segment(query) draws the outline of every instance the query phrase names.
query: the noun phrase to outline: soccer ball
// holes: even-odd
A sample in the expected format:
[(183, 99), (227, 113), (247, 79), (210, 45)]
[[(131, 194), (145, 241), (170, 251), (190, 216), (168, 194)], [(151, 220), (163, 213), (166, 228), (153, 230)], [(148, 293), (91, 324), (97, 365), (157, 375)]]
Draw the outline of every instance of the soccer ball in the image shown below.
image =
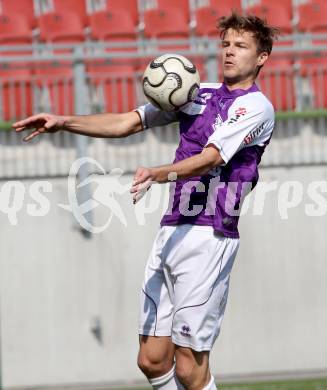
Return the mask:
[(147, 67), (144, 73), (142, 82), (144, 94), (153, 105), (164, 111), (176, 111), (186, 104), (194, 100), (197, 94), (199, 88), (200, 80), (198, 72), (195, 66), (186, 58), (177, 54), (165, 54), (153, 60)]

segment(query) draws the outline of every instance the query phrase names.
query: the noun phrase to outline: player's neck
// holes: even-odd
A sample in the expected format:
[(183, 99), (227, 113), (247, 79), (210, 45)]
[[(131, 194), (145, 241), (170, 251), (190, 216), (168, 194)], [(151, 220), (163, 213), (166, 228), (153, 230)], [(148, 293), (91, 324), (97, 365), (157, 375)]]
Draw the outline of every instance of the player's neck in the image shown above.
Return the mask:
[(224, 83), (228, 89), (228, 90), (232, 91), (237, 89), (241, 89), (246, 90), (252, 87), (254, 81), (252, 78), (246, 80), (238, 81), (225, 79), (224, 82)]

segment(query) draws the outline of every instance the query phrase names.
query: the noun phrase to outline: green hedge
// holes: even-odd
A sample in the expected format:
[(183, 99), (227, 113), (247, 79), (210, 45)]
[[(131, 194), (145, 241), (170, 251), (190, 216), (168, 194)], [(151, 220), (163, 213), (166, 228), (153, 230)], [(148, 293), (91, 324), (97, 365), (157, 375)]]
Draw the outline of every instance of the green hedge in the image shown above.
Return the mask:
[[(312, 119), (323, 118), (327, 117), (327, 109), (320, 109), (322, 110), (300, 111), (302, 112), (292, 111), (282, 111), (276, 112), (276, 119), (278, 120), (299, 119)], [(11, 130), (11, 126), (13, 122), (10, 122), (0, 121), (0, 132), (1, 130), (8, 131), (6, 130)]]

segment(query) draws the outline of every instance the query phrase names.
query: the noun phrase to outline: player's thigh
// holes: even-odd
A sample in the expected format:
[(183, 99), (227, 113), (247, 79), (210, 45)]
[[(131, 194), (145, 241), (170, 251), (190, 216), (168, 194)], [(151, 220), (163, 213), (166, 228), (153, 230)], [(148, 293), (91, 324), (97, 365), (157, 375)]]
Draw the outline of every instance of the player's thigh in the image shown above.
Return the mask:
[(174, 309), (172, 331), (172, 341), (177, 345), (190, 348), (195, 351), (210, 351), (219, 332), (226, 304), (228, 294), (229, 278), (239, 244), (237, 239), (232, 239), (216, 235), (213, 231), (197, 226), (192, 229), (183, 245), (183, 254), (180, 261), (175, 255), (170, 264), (175, 281), (174, 290), (174, 301), (175, 305)]
[(171, 336), (172, 317), (173, 313), (172, 292), (172, 285), (171, 280), (167, 277), (165, 269), (165, 256), (163, 252), (169, 247), (169, 239), (174, 231), (174, 227), (161, 227), (158, 233), (147, 262), (145, 270), (145, 275), (140, 298), (139, 325), (139, 334), (150, 336)]
[(142, 371), (149, 377), (155, 377), (163, 375), (171, 369), (174, 363), (175, 345), (171, 342), (171, 337), (167, 336), (154, 336), (140, 335), (139, 339), (140, 343), (138, 358), (138, 364)]

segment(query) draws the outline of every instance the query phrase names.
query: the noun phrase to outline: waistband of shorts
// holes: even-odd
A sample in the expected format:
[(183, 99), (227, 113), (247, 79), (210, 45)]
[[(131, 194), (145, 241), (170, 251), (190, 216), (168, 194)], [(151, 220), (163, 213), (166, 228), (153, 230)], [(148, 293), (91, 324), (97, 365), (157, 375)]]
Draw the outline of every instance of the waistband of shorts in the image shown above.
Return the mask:
[(206, 225), (202, 225), (184, 224), (180, 224), (178, 225), (163, 225), (162, 224), (161, 229), (166, 228), (172, 228), (182, 230), (191, 230), (189, 229), (196, 230), (205, 231), (214, 232), (214, 230), (213, 226)]

